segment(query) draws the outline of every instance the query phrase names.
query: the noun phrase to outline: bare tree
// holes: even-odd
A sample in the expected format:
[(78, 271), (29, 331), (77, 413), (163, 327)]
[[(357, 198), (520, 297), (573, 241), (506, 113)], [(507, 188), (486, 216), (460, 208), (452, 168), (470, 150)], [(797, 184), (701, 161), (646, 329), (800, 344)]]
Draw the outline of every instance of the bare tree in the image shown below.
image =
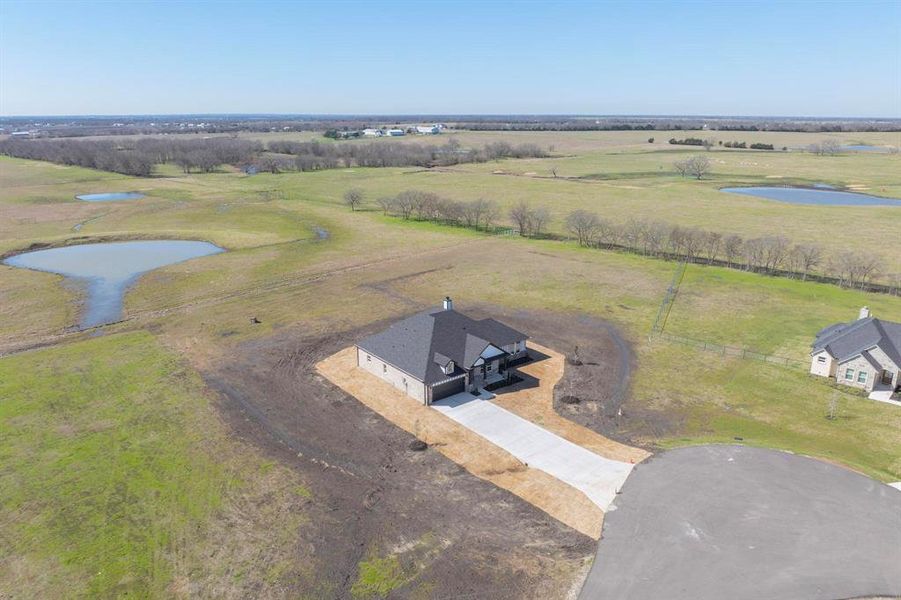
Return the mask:
[(396, 199), (391, 197), (381, 197), (376, 200), (376, 202), (383, 212), (383, 215), (387, 215), (393, 210)]
[(550, 212), (545, 207), (536, 207), (530, 211), (528, 222), (529, 232), (532, 237), (540, 237), (543, 228), (547, 226), (551, 220)]
[(358, 188), (353, 188), (346, 191), (344, 195), (344, 204), (351, 208), (353, 212), (362, 204), (364, 196), (362, 191)]
[(393, 203), (394, 208), (398, 211), (400, 215), (404, 220), (408, 220), (412, 213), (414, 206), (414, 200), (418, 193), (414, 191), (405, 191), (398, 194)]
[(688, 159), (688, 163), (687, 172), (693, 176), (698, 180), (702, 179), (704, 175), (710, 172), (711, 168), (711, 163), (708, 157), (701, 155), (697, 155)]
[(712, 147), (716, 145), (716, 143), (714, 139), (710, 138), (707, 138), (703, 140), (702, 144), (705, 149), (705, 150), (710, 151)]
[(686, 158), (675, 161), (673, 164), (674, 169), (680, 174), (684, 178), (689, 171), (689, 160), (690, 159)]
[(579, 244), (583, 246), (590, 244), (597, 232), (599, 225), (599, 220), (597, 215), (591, 212), (583, 210), (577, 210), (572, 212), (567, 216), (565, 225), (567, 230), (577, 237)]
[(529, 232), (529, 228), (531, 213), (531, 208), (525, 200), (521, 200), (511, 208), (509, 212), (510, 217), (517, 227), (521, 236), (527, 236)]
[(701, 237), (701, 244), (705, 255), (709, 264), (713, 263), (720, 251), (722, 244), (722, 236), (720, 233), (708, 231), (703, 231)]
[(723, 239), (723, 253), (729, 267), (733, 266), (736, 259), (741, 253), (743, 242), (742, 238), (738, 235), (730, 234)]
[(802, 280), (806, 280), (811, 270), (817, 267), (822, 260), (822, 252), (819, 246), (807, 244), (796, 245), (794, 249), (798, 262), (798, 266), (802, 273)]

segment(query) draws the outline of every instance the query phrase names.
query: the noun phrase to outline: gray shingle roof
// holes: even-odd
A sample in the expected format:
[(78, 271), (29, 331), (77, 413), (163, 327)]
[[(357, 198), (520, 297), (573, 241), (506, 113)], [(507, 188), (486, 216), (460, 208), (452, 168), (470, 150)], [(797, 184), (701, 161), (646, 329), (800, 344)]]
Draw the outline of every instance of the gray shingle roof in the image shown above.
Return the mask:
[(896, 364), (901, 365), (901, 323), (881, 320), (873, 317), (869, 317), (849, 323), (836, 324), (823, 329), (817, 336), (813, 344), (813, 354), (825, 350), (840, 363), (860, 355), (865, 351), (877, 346), (891, 358)]
[(451, 376), (444, 373), (438, 363), (447, 359), (453, 360), (455, 364), (455, 374), (462, 374), (464, 369), (470, 368), (489, 344), (499, 347), (528, 339), (528, 336), (494, 319), (475, 320), (454, 310), (435, 309), (419, 313), (392, 325), (386, 330), (366, 338), (357, 344), (363, 350), (378, 357), (422, 381), (432, 383), (446, 379)]

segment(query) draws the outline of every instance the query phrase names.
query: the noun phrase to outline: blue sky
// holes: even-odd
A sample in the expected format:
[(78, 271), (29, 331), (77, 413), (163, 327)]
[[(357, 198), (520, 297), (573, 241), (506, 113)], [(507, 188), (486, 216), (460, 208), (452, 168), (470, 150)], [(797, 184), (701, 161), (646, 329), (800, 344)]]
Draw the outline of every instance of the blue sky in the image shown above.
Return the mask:
[(152, 2), (0, 2), (0, 114), (296, 113), (443, 114), (484, 113), (681, 114), (837, 116), (901, 116), (901, 2), (570, 2)]

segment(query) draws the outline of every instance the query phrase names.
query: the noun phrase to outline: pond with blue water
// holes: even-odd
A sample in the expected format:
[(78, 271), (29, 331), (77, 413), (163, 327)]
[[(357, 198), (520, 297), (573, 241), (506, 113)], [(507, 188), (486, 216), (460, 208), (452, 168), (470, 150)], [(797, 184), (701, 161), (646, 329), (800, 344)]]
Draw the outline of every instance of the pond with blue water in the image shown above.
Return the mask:
[(145, 197), (144, 194), (137, 192), (113, 192), (111, 193), (102, 193), (75, 195), (76, 199), (89, 202), (107, 202), (112, 201), (135, 200)]
[(59, 274), (83, 286), (86, 293), (85, 306), (80, 323), (82, 329), (116, 321), (121, 319), (124, 295), (130, 286), (143, 274), (158, 268), (192, 259), (224, 252), (222, 248), (208, 242), (176, 240), (155, 240), (102, 243), (77, 245), (29, 252), (13, 256), (4, 260), (3, 265)]
[(766, 187), (733, 187), (721, 188), (720, 191), (729, 193), (747, 195), (794, 204), (809, 205), (840, 206), (901, 206), (901, 199), (886, 198), (860, 193), (840, 191), (821, 187), (813, 188), (764, 186)]

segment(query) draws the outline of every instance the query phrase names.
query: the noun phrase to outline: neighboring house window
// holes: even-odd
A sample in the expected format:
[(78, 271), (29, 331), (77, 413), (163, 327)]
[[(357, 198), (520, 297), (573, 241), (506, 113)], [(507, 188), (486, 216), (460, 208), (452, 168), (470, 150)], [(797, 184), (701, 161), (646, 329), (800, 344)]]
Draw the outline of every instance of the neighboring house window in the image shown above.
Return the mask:
[(819, 363), (824, 363), (826, 362), (826, 358), (825, 356), (821, 356), (817, 359)]
[(371, 355), (367, 355), (366, 359), (368, 361), (366, 362), (371, 362)]
[(864, 371), (860, 371), (858, 374), (857, 378), (857, 382), (865, 384), (866, 383), (868, 378), (868, 374)]
[(854, 369), (850, 368), (847, 368), (845, 374), (845, 379), (851, 381), (849, 380), (853, 380), (854, 373)]
[(387, 364), (383, 363), (383, 374), (387, 374)]

